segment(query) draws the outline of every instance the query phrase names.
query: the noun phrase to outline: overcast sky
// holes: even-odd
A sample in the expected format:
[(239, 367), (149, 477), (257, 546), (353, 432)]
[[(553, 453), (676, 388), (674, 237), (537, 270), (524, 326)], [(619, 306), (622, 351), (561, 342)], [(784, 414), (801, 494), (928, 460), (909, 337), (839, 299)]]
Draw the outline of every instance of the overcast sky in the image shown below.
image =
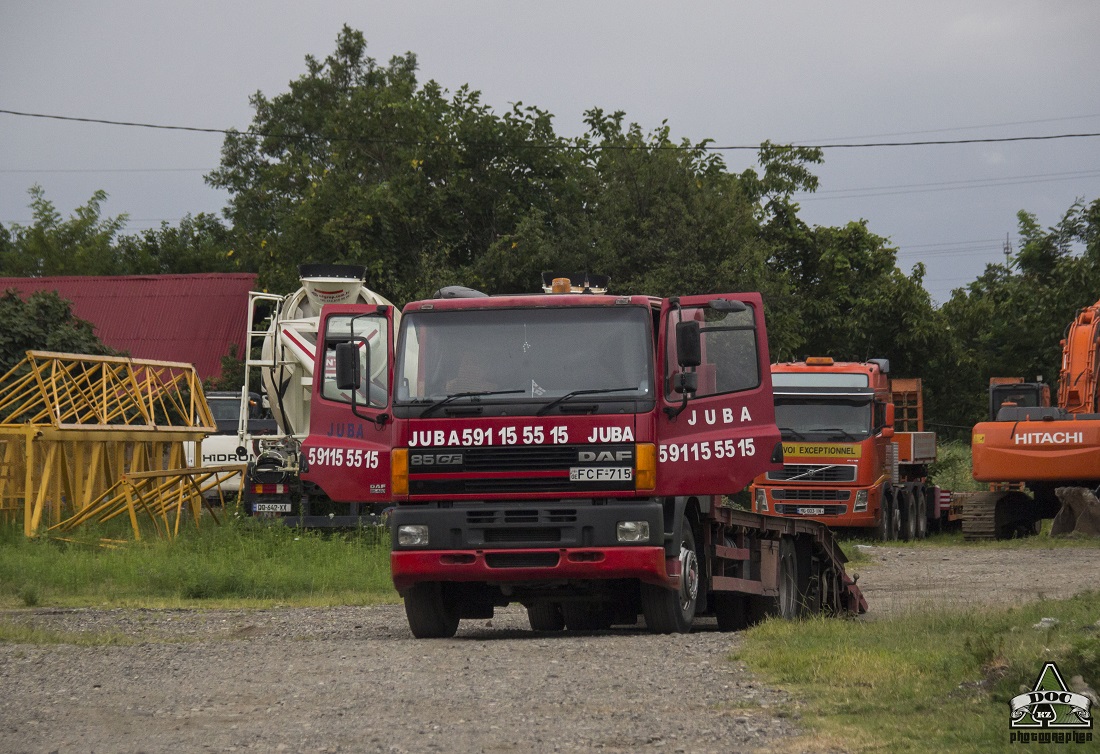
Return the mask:
[[(77, 117), (242, 130), (251, 125), (250, 93), (279, 94), (305, 70), (304, 55), (327, 56), (343, 23), (366, 33), (370, 55), (381, 62), (410, 50), (418, 56), (421, 82), (433, 79), (451, 91), (466, 82), (500, 113), (517, 100), (552, 112), (559, 134), (578, 135), (585, 109), (621, 110), (648, 131), (667, 119), (674, 138), (713, 139), (717, 145), (939, 140), (1100, 133), (1100, 1), (791, 2), (513, 1), (330, 0), (273, 2), (90, 0), (65, 2), (0, 0), (0, 109)], [(1017, 247), (1017, 210), (1033, 212), (1044, 227), (1056, 223), (1075, 200), (1100, 198), (1100, 137), (997, 143), (826, 150), (818, 194), (799, 197), (804, 220), (815, 225), (841, 225), (861, 218), (900, 249), (899, 265), (906, 273), (918, 261), (927, 265), (926, 287), (939, 303), (1002, 257), (1006, 239)], [(100, 188), (108, 192), (104, 215), (129, 214), (128, 233), (224, 207), (229, 195), (206, 186), (202, 177), (218, 164), (222, 136), (0, 115), (0, 223), (30, 223), (28, 188), (38, 183), (65, 217)], [(755, 152), (723, 152), (732, 172), (754, 165)]]

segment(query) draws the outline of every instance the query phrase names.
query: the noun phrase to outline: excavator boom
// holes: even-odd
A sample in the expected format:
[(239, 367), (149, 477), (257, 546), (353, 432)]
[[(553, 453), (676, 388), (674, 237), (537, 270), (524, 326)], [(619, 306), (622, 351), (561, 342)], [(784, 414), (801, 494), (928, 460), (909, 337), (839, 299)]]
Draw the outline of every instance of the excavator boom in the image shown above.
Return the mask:
[(1100, 334), (1100, 301), (1079, 311), (1062, 342), (1063, 354), (1059, 383), (1058, 406), (1070, 414), (1097, 413), (1098, 395), (1097, 339)]

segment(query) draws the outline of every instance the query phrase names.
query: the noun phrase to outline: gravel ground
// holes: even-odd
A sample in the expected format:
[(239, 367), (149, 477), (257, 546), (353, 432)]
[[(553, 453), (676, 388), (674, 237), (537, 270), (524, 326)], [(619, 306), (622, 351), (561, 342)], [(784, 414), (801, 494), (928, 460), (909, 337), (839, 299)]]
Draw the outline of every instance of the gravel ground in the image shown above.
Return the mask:
[[(738, 634), (723, 634), (702, 620), (690, 636), (651, 636), (640, 627), (583, 634), (536, 634), (529, 630), (523, 608), (500, 609), (492, 621), (463, 621), (456, 639), (418, 642), (410, 637), (400, 605), (317, 609), (226, 610), (8, 610), (0, 618), (53, 631), (123, 635), (132, 643), (94, 647), (0, 643), (0, 750), (12, 752), (189, 752), (249, 750), (303, 752), (524, 752), (531, 751), (678, 752), (785, 751), (798, 745), (798, 704), (785, 690), (766, 687), (741, 664), (727, 658), (742, 642)], [(917, 603), (967, 604), (976, 600), (1001, 603), (1067, 595), (1096, 587), (1096, 549), (1006, 551), (972, 548), (874, 548), (869, 562), (855, 568), (872, 610), (865, 619), (901, 612)]]

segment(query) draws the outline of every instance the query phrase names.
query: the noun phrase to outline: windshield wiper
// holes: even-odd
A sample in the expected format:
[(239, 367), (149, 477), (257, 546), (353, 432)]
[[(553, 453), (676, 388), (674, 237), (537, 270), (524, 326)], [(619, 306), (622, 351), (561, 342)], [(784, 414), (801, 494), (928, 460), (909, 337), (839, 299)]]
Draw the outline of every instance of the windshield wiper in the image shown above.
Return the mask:
[(552, 401), (544, 406), (536, 412), (535, 416), (543, 416), (555, 407), (567, 400), (578, 395), (583, 395), (602, 394), (618, 392), (636, 391), (639, 389), (633, 385), (629, 387), (610, 388), (578, 390), (572, 391)]
[(521, 389), (515, 389), (511, 390), (493, 390), (462, 392), (451, 394), (444, 398), (430, 405), (420, 414), (420, 418), (424, 418), (441, 407), (461, 398), (474, 398), (482, 396), (524, 393), (527, 391)]
[(799, 431), (789, 427), (779, 427), (782, 436), (790, 435), (797, 439), (801, 440), (805, 440), (805, 437), (803, 433)]
[(812, 432), (832, 432), (836, 434), (830, 436), (829, 440), (838, 439), (847, 439), (853, 441), (859, 441), (861, 438), (839, 427), (834, 427), (832, 428), (815, 428)]

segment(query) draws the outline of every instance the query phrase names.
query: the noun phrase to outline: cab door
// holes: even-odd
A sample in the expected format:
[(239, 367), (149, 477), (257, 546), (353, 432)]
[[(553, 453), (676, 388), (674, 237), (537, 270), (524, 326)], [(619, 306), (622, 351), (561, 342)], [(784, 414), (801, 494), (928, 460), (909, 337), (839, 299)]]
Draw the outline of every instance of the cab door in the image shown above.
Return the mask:
[[(769, 356), (762, 301), (758, 293), (725, 294), (688, 296), (663, 301), (659, 340), (664, 381), (657, 422), (658, 490), (661, 495), (733, 494), (748, 486), (758, 474), (782, 467), (781, 437), (775, 423)], [(698, 338), (686, 365), (679, 362), (680, 341)]]
[[(390, 454), (393, 443), (392, 393), (394, 340), (394, 309), (389, 306), (326, 306), (322, 311), (313, 381), (309, 435), (302, 444), (303, 480), (317, 484), (332, 500), (340, 502), (385, 503), (392, 499), (390, 487)], [(337, 354), (341, 346), (345, 348), (343, 368), (354, 367), (356, 389), (338, 383)]]

